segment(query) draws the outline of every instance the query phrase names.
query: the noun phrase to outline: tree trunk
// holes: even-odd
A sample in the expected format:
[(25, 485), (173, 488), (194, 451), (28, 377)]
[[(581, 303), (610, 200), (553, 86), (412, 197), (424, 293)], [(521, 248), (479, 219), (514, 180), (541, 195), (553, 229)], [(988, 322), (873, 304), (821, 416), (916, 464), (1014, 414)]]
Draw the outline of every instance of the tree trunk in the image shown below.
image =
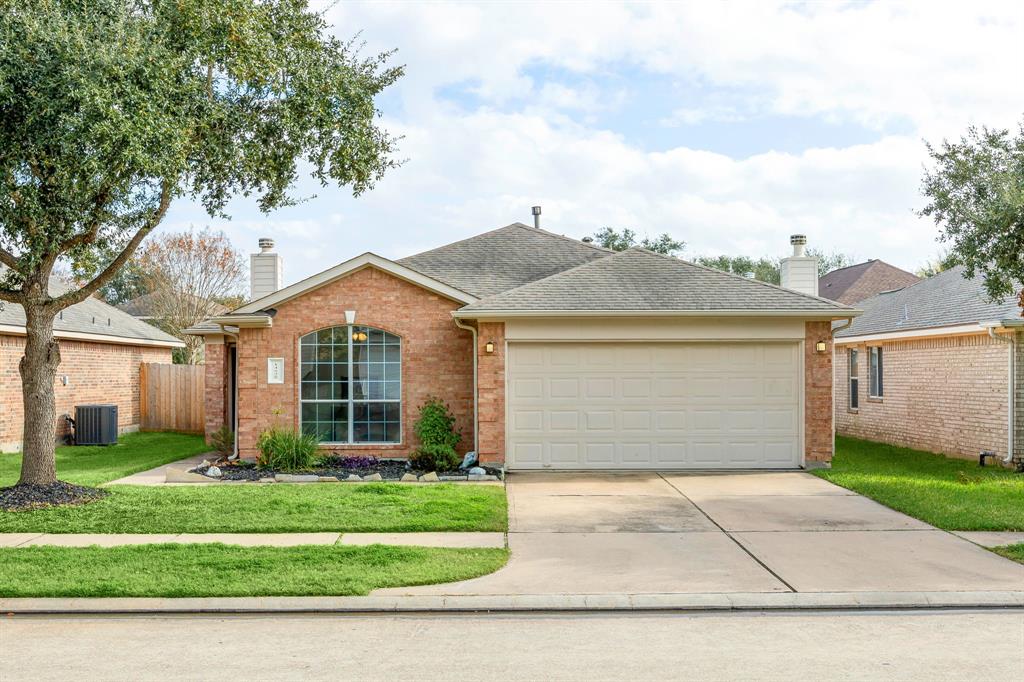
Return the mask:
[(54, 385), (55, 374), (61, 360), (59, 348), (53, 337), (54, 313), (28, 303), (24, 306), (26, 317), (26, 340), (25, 351), (19, 366), (22, 383), (24, 413), (23, 454), (20, 484), (50, 485), (56, 481), (55, 448), (56, 411)]

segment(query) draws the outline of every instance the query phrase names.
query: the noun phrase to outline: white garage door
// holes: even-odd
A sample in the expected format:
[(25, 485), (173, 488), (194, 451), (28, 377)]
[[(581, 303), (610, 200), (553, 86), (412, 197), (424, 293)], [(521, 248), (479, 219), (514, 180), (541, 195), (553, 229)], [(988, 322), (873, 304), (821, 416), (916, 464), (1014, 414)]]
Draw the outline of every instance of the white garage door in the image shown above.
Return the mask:
[(516, 343), (509, 344), (507, 396), (508, 406), (507, 449), (510, 469), (783, 468), (800, 466), (800, 346), (796, 343)]

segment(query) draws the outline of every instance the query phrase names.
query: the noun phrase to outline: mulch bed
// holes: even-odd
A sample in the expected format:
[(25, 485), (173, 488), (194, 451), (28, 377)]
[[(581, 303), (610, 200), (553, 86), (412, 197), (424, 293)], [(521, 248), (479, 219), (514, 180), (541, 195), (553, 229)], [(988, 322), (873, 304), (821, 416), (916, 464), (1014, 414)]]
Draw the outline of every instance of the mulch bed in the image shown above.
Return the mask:
[(18, 484), (14, 486), (0, 488), (0, 510), (7, 511), (24, 511), (56, 506), (69, 506), (85, 504), (102, 498), (109, 494), (106, 490), (76, 485), (58, 480), (56, 483), (47, 485), (34, 485)]
[[(332, 476), (343, 480), (351, 474), (355, 474), (361, 477), (378, 473), (387, 481), (398, 481), (406, 472), (418, 476), (431, 472), (410, 467), (406, 460), (379, 460), (375, 463), (367, 463), (362, 466), (343, 466), (339, 458), (327, 458), (321, 465), (307, 470), (287, 472), (280, 472), (267, 468), (262, 468), (251, 462), (217, 463), (222, 473), (221, 480), (240, 480), (257, 481), (262, 478), (273, 478), (277, 473), (310, 474), (321, 476)], [(444, 472), (435, 472), (440, 476), (466, 476), (468, 472), (461, 470)], [(489, 474), (501, 477), (500, 470), (487, 467), (483, 467)], [(204, 475), (208, 467), (198, 467), (193, 471)]]

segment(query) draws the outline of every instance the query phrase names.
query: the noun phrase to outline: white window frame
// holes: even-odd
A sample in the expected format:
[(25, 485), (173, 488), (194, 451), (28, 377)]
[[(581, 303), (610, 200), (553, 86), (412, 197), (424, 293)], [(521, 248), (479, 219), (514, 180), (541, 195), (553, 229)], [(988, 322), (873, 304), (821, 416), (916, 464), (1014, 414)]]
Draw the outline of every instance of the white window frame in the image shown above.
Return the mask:
[(870, 398), (879, 399), (884, 398), (884, 366), (883, 351), (881, 346), (868, 346), (868, 366), (869, 388), (868, 394)]
[[(339, 324), (318, 329), (301, 335), (298, 339), (296, 380), (299, 432), (303, 431), (303, 404), (333, 403), (345, 403), (348, 407), (348, 439), (344, 441), (319, 441), (319, 446), (387, 446), (402, 445), (404, 441), (405, 417), (402, 408), (404, 389), (404, 370), (402, 356), (403, 341), (402, 337), (389, 331), (365, 325), (349, 324)], [(348, 398), (339, 400), (314, 398), (306, 399), (302, 397), (302, 339), (328, 329), (333, 329), (346, 328), (348, 377), (349, 387)], [(398, 339), (399, 357), (398, 363), (399, 375), (399, 399), (354, 399), (353, 376), (353, 328), (386, 333)], [(355, 419), (354, 421), (355, 404), (387, 403), (398, 404), (399, 414), (399, 434), (397, 441), (354, 441)]]
[(848, 406), (850, 410), (859, 410), (859, 349), (850, 347), (848, 350), (848, 360), (847, 364), (848, 370), (848, 390), (847, 394)]

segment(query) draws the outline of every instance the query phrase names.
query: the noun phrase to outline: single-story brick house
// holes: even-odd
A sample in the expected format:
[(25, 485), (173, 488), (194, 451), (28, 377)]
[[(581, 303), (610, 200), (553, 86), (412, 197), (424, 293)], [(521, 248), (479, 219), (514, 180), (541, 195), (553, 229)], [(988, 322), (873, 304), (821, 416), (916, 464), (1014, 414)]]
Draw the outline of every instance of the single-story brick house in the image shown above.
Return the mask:
[(855, 305), (861, 301), (881, 293), (907, 287), (921, 280), (918, 276), (877, 259), (872, 259), (865, 262), (836, 269), (819, 278), (818, 290), (821, 296), (848, 305)]
[[(69, 430), (64, 415), (73, 417), (75, 405), (101, 403), (118, 405), (119, 431), (137, 431), (140, 421), (139, 366), (142, 362), (170, 364), (172, 349), (185, 346), (180, 340), (97, 299), (91, 297), (65, 310), (54, 321), (54, 329), (61, 353), (61, 362), (55, 383), (58, 439), (64, 437)], [(21, 451), (24, 415), (19, 364), (24, 352), (25, 318), (22, 306), (4, 302), (0, 306), (0, 452)], [(56, 293), (66, 290), (67, 285), (53, 277), (49, 288)]]
[(476, 449), (481, 461), (513, 469), (786, 468), (828, 465), (833, 453), (831, 324), (860, 312), (817, 296), (816, 260), (803, 254), (804, 237), (794, 237), (794, 255), (783, 261), (783, 280), (797, 291), (710, 269), (638, 248), (617, 252), (518, 223), (395, 261), (367, 252), (280, 290), (280, 262), (269, 240), (260, 240), (265, 253), (253, 256), (253, 301), (188, 331), (206, 337), (207, 432), (236, 423), (239, 454), (252, 459), (259, 433), (273, 424), (317, 434), (326, 450), (404, 458), (418, 446), (412, 428), (421, 404), (433, 395), (449, 403), (463, 437), (463, 450)]
[(981, 451), (995, 452), (1000, 459), (1024, 460), (1024, 319), (1014, 297), (991, 303), (987, 298), (980, 278), (965, 279), (962, 267), (956, 267), (902, 289), (874, 296), (857, 304), (865, 312), (844, 328), (835, 330), (836, 429), (839, 434), (976, 459)]

